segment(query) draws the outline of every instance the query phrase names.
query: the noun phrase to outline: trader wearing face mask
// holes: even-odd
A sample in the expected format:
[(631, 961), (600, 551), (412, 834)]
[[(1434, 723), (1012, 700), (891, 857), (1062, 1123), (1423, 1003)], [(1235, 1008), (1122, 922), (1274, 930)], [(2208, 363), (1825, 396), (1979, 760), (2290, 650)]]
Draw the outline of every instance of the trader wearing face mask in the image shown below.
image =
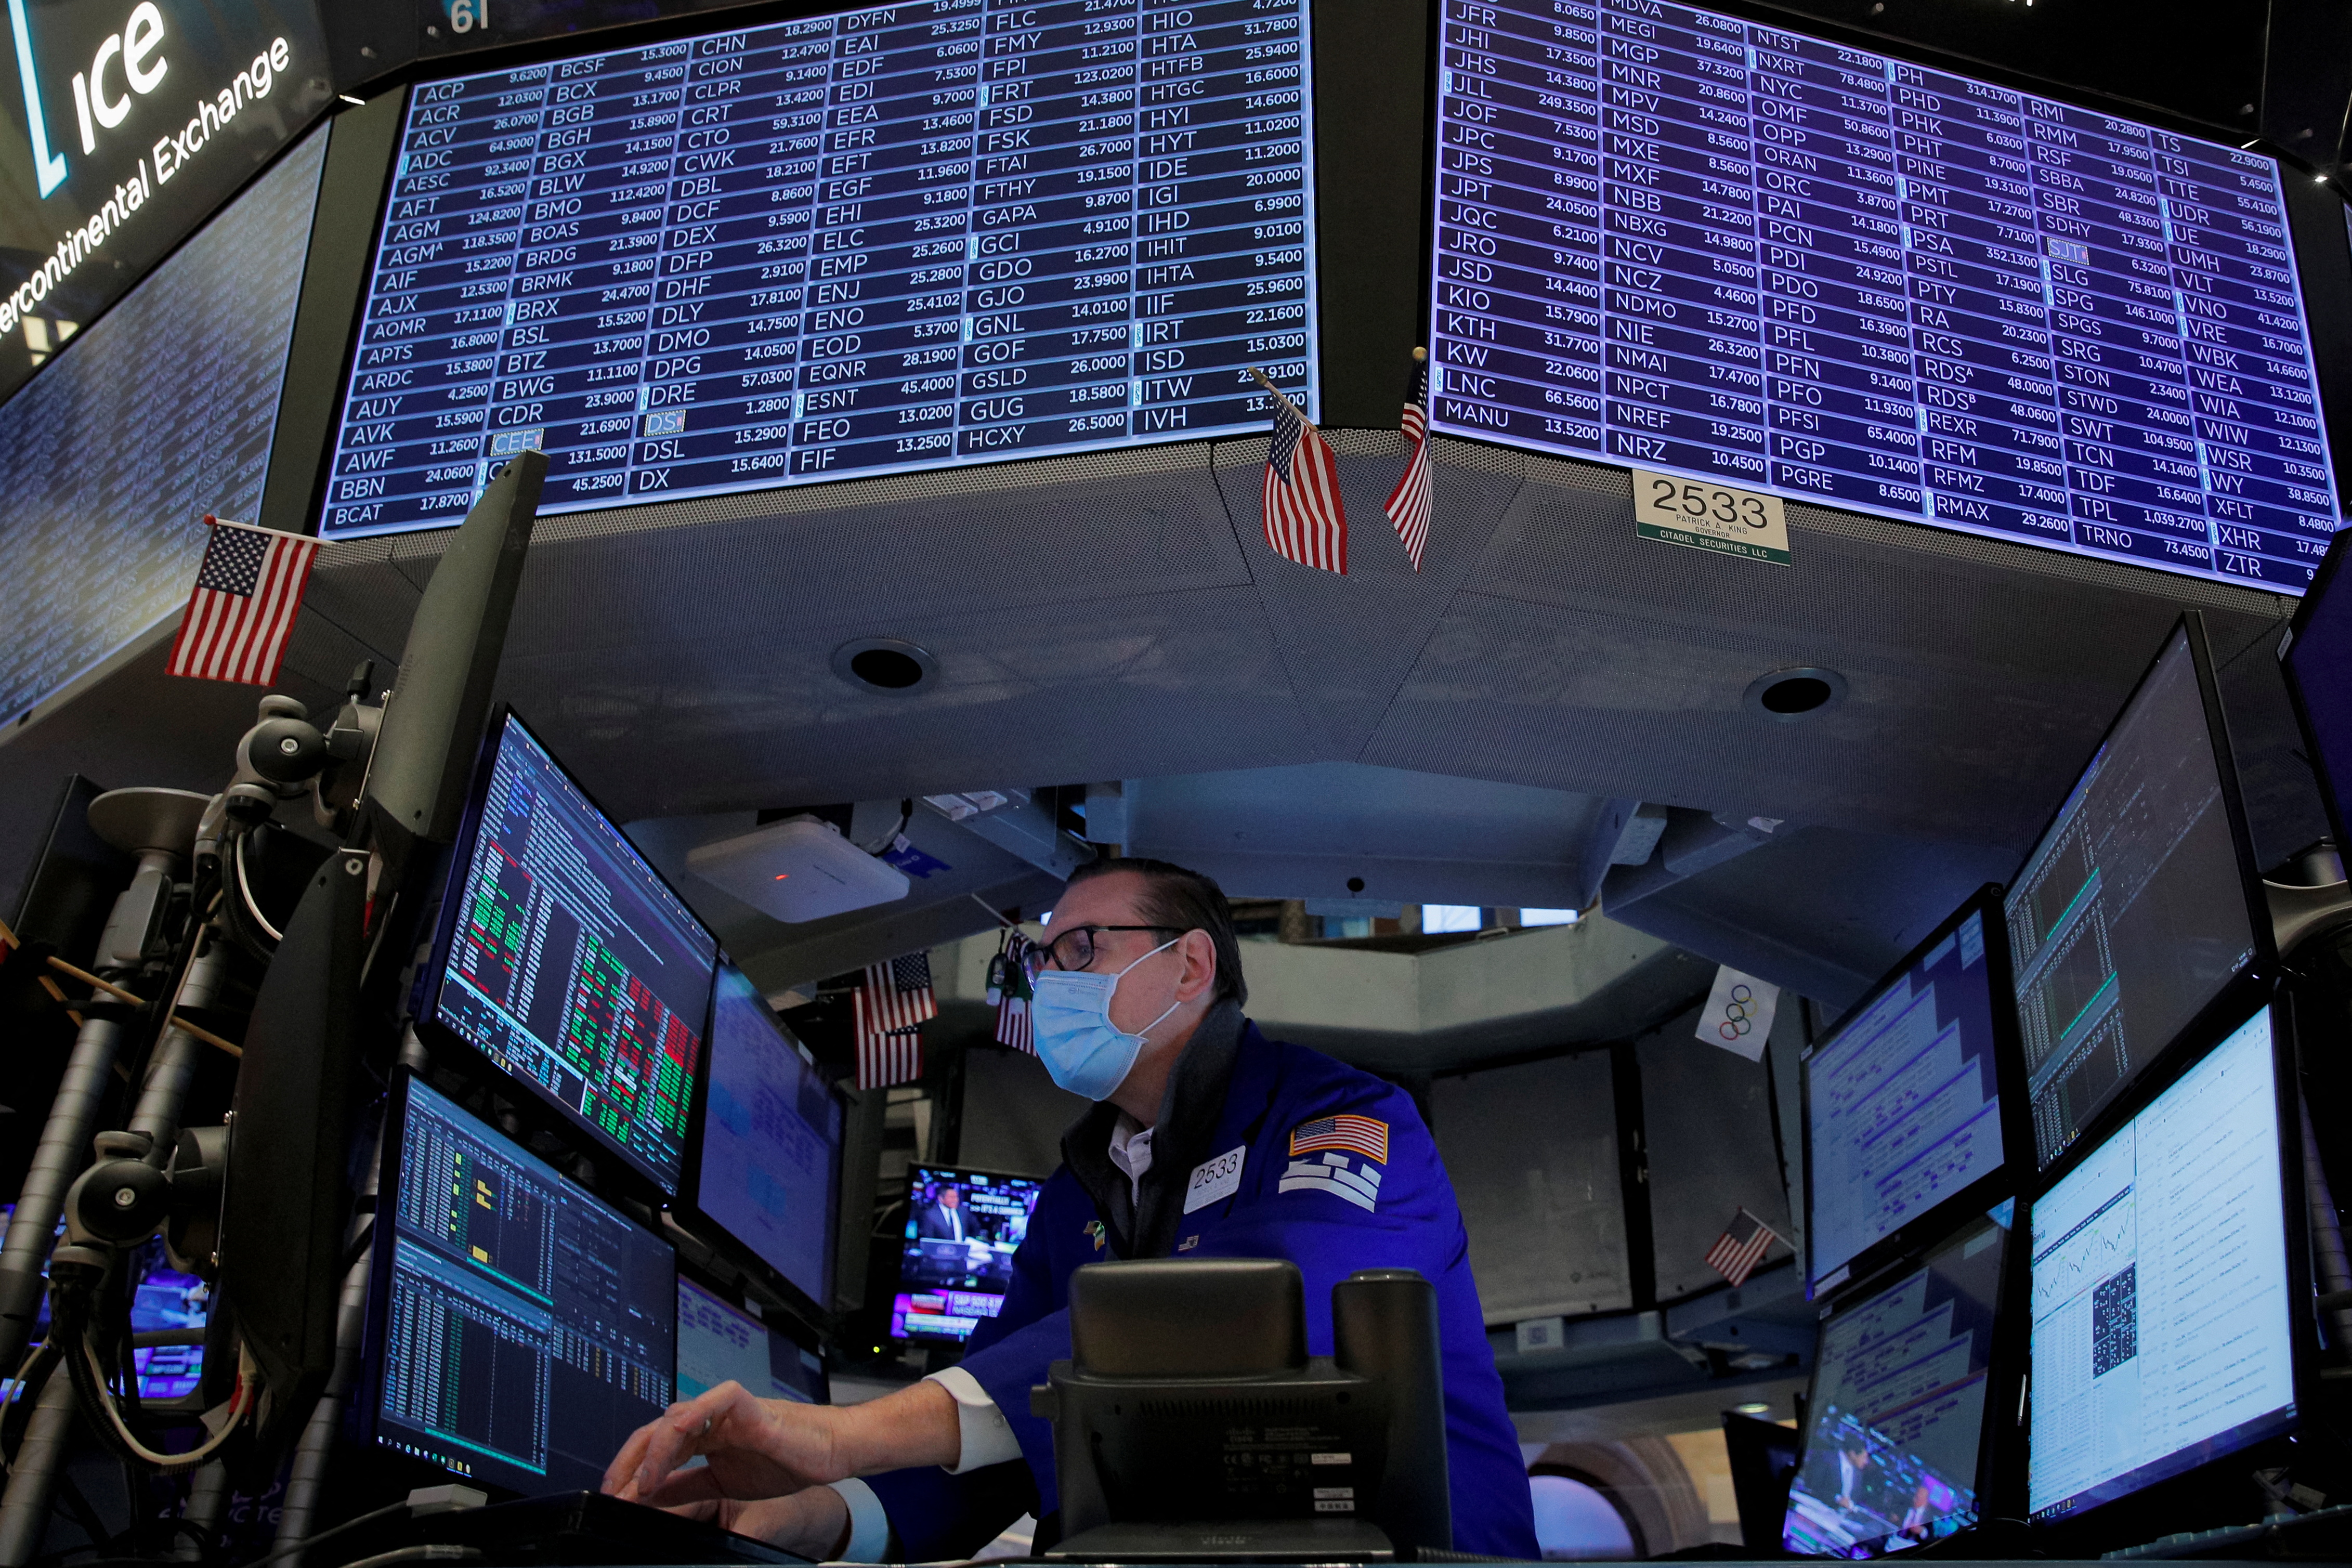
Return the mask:
[(1030, 960), (1036, 1050), (1056, 1084), (1098, 1102), (1064, 1135), (1064, 1163), (1042, 1189), (1001, 1315), (980, 1325), (961, 1364), (867, 1405), (824, 1407), (758, 1399), (730, 1383), (676, 1406), (630, 1437), (606, 1473), (606, 1491), (698, 1515), (815, 1558), (914, 1562), (969, 1557), (1025, 1511), (1038, 1516), (1044, 1548), (1056, 1504), (1050, 1425), (1029, 1415), (1028, 1390), (1069, 1354), (1068, 1276), (1087, 1262), (1159, 1257), (1288, 1258), (1305, 1275), (1310, 1352), (1331, 1353), (1330, 1287), (1360, 1268), (1409, 1267), (1433, 1280), (1438, 1295), (1455, 1550), (1521, 1560), (1538, 1556), (1526, 1473), (1485, 1331), (1458, 1206), (1429, 1133), (1404, 1091), (1318, 1053), (1269, 1039), (1241, 1013), (1247, 995), (1228, 904), (1213, 880), (1160, 861), (1099, 861), (1074, 874)]

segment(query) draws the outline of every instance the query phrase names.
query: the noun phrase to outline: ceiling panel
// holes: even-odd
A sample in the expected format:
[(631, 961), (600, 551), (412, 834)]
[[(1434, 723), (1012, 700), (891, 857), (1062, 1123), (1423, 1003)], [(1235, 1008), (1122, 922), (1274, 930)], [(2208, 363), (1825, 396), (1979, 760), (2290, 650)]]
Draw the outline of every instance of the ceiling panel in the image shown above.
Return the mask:
[[(1738, 952), (1827, 989), (1880, 971), (1926, 910), (2015, 863), (2183, 605), (2212, 610), (2260, 842), (2273, 859), (2301, 845), (2317, 816), (2266, 651), (2290, 603), (2252, 591), (1790, 503), (1793, 565), (1770, 567), (1637, 539), (1624, 472), (1445, 439), (1434, 443), (1436, 511), (1423, 571), (1414, 574), (1380, 508), (1402, 463), (1394, 431), (1332, 432), (1352, 527), (1349, 576), (1317, 574), (1271, 555), (1257, 525), (1264, 442), (1197, 443), (548, 519), (536, 534), (499, 686), (618, 816), (653, 819), (1006, 784), (1143, 779), (1342, 762), (1600, 799), (1642, 800), (1787, 821), (1782, 839), (1643, 900), (1626, 918), (1711, 956)], [(40, 812), (68, 764), (113, 784), (213, 781), (252, 699), (167, 679), (153, 655), (124, 660), (0, 737), (0, 810)], [(446, 533), (327, 546), (289, 658), (288, 687), (322, 700), (370, 653), (385, 682)], [(894, 695), (851, 688), (830, 672), (832, 650), (855, 637), (903, 637), (937, 656), (937, 684)], [(1794, 725), (1769, 721), (1739, 700), (1764, 670), (1816, 663), (1848, 678), (1845, 704)], [(1439, 813), (1395, 812), (1385, 850), (1402, 859), (1452, 857)], [(1300, 837), (1298, 799), (1234, 805), (1235, 831)]]

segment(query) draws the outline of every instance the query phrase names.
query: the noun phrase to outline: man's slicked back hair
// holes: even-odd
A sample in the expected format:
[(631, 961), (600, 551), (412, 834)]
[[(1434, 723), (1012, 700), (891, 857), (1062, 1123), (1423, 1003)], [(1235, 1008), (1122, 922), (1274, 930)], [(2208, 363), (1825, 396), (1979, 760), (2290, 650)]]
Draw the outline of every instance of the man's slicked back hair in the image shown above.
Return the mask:
[(1237, 1005), (1246, 1005), (1247, 994), (1230, 903), (1217, 882), (1208, 876), (1166, 861), (1149, 858), (1099, 858), (1078, 868), (1067, 879), (1070, 886), (1118, 872), (1137, 873), (1145, 882), (1138, 900), (1138, 921), (1181, 931), (1202, 930), (1211, 936), (1216, 960), (1215, 1002), (1231, 998)]

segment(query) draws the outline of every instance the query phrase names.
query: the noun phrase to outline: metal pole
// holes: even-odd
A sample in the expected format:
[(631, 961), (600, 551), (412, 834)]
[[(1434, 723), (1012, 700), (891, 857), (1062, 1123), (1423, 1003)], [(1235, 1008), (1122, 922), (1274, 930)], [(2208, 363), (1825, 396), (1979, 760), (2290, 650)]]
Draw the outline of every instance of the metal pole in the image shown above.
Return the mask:
[[(168, 1026), (152, 1055), (141, 1094), (127, 1128), (131, 1132), (145, 1134), (152, 1142), (147, 1163), (161, 1167), (168, 1163), (179, 1131), (179, 1117), (202, 1053), (209, 1047), (182, 1028)], [(227, 948), (208, 927), (199, 931), (194, 939), (204, 945), (188, 966), (173, 1005), (201, 1008), (212, 1004), (227, 969)]]
[(12, 1374), (23, 1357), (45, 1289), (44, 1273), (67, 1190), (91, 1157), (91, 1140), (125, 1029), (114, 1019), (91, 1016), (80, 1029), (0, 1248), (0, 1365)]
[[(226, 1463), (215, 1458), (194, 1471), (189, 1497), (182, 1515), (184, 1521), (202, 1532), (207, 1542), (216, 1537), (229, 1491)], [(197, 1561), (204, 1555), (204, 1544), (183, 1530), (177, 1537), (173, 1554), (176, 1560)]]
[(0, 1494), (0, 1566), (22, 1568), (38, 1555), (48, 1524), (55, 1476), (62, 1467), (76, 1415), (77, 1401), (72, 1381), (63, 1367), (53, 1371), (28, 1424), (4, 1494)]
[[(45, 1270), (66, 1193), (92, 1156), (92, 1137), (125, 1031), (121, 1021), (100, 1015), (115, 1011), (119, 1005), (101, 999), (91, 1003), (54, 1100), (0, 1248), (0, 1373), (12, 1373), (23, 1357), (45, 1289)], [(107, 930), (147, 931), (157, 880), (168, 887), (177, 858), (167, 849), (151, 847), (140, 851), (137, 872), (116, 900)], [(121, 973), (111, 941), (102, 939), (94, 962), (100, 973)]]

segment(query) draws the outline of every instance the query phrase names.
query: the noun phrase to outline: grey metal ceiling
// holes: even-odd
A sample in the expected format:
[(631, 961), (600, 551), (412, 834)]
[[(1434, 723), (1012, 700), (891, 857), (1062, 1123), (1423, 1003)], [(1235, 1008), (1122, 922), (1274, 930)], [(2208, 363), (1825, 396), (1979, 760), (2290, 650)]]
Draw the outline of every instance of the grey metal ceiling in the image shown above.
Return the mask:
[[(1542, 834), (1495, 847), (1499, 858), (1544, 861), (1612, 800), (1786, 819), (1774, 842), (1646, 900), (1624, 917), (1704, 952), (1832, 995), (1859, 987), (1974, 882), (2010, 869), (2183, 605), (2206, 607), (2225, 659), (2263, 852), (2274, 859), (2322, 831), (2267, 653), (2291, 602), (2250, 591), (1790, 503), (1792, 567), (1733, 560), (1636, 539), (1623, 471), (1439, 440), (1436, 515), (1422, 574), (1414, 574), (1379, 510), (1402, 454), (1392, 433), (1332, 432), (1353, 529), (1349, 578), (1313, 573), (1271, 555), (1255, 526), (1262, 441), (1192, 444), (550, 519), (539, 530), (500, 679), (508, 697), (621, 819), (670, 818), (1015, 784), (1141, 779), (1349, 763), (1557, 793), (1563, 811)], [(153, 647), (0, 740), (0, 811), (47, 800), (68, 764), (102, 779), (211, 788), (251, 695), (163, 679)], [(445, 534), (328, 545), (289, 654), (287, 689), (323, 702), (364, 654), (388, 674)], [(938, 656), (938, 679), (905, 694), (852, 689), (827, 667), (843, 641), (905, 637)], [(1848, 678), (1843, 705), (1793, 724), (1771, 722), (1739, 701), (1759, 673), (1823, 665)], [(1397, 859), (1458, 860), (1458, 824), (1396, 800), (1370, 816)], [(1299, 836), (1300, 803), (1275, 773), (1255, 808), (1234, 797), (1234, 826)]]

